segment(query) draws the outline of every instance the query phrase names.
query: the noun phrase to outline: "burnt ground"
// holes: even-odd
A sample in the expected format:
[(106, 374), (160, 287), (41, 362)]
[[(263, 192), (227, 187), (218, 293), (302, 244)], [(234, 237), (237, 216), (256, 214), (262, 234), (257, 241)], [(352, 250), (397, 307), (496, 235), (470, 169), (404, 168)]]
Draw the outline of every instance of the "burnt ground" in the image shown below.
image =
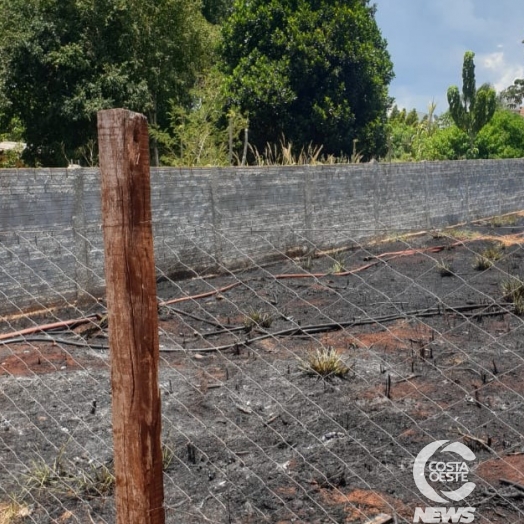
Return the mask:
[[(453, 505), (476, 507), (475, 522), (524, 523), (524, 360), (522, 304), (501, 291), (511, 276), (524, 278), (524, 219), (519, 216), (496, 227), (490, 220), (439, 233), (395, 237), (365, 246), (355, 245), (339, 253), (316, 253), (229, 273), (183, 280), (158, 282), (161, 351), (160, 378), (166, 456), (164, 482), (167, 523), (321, 523), (412, 522), (415, 508), (433, 505), (415, 487), (412, 470), (414, 459), (424, 446), (436, 440), (461, 441), (477, 456), (470, 464), (469, 480), (478, 484), (470, 497)], [(95, 331), (93, 323), (6, 339), (0, 346), (0, 522), (112, 523), (116, 518), (109, 472), (112, 466), (110, 382), (105, 330)], [(300, 362), (320, 348), (333, 348), (350, 370), (343, 378), (314, 376), (303, 371)], [(5, 334), (30, 326), (104, 312), (102, 302), (92, 307), (57, 310), (29, 318), (8, 319), (1, 328)], [(495, 246), (501, 257), (489, 270), (474, 269), (476, 256)], [(271, 316), (271, 325), (246, 327), (246, 319), (258, 313)], [(437, 460), (450, 460), (451, 456), (437, 453)]]

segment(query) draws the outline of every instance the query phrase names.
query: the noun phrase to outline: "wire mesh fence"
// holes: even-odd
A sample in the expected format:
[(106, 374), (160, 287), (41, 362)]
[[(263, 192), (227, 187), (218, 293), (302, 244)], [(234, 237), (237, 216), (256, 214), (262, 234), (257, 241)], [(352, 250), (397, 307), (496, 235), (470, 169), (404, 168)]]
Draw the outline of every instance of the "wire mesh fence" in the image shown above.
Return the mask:
[[(299, 249), (283, 251), (275, 242), (275, 229), (246, 229), (253, 244), (265, 246), (270, 257), (263, 264), (238, 242), (239, 232), (207, 226), (207, 234), (237, 252), (235, 269), (214, 259), (211, 271), (189, 267), (175, 275), (157, 267), (163, 460), (166, 522), (255, 523), (524, 522), (523, 318), (524, 312), (524, 214), (515, 213), (438, 231), (390, 233), (363, 242), (361, 232), (336, 228), (328, 230), (336, 250), (314, 245), (310, 231), (281, 224), (280, 231), (294, 238)], [(110, 372), (104, 295), (85, 291), (64, 267), (61, 286), (50, 285), (45, 301), (40, 292), (50, 266), (61, 272), (56, 252), (78, 258), (74, 244), (41, 240), (50, 231), (11, 231), (19, 244), (0, 242), (3, 280), (19, 291), (5, 293), (0, 338), (0, 522), (49, 522), (110, 523), (115, 521)], [(74, 230), (88, 241), (90, 254), (101, 249), (96, 228)], [(189, 249), (206, 251), (189, 231), (180, 235)], [(449, 495), (467, 482), (475, 484), (468, 496)], [(419, 471), (421, 451), (434, 442), (430, 457)], [(463, 443), (473, 456), (460, 447), (444, 451), (445, 443)], [(162, 245), (182, 265), (175, 245)], [(97, 270), (89, 278), (103, 280)], [(417, 481), (417, 470), (428, 482)]]

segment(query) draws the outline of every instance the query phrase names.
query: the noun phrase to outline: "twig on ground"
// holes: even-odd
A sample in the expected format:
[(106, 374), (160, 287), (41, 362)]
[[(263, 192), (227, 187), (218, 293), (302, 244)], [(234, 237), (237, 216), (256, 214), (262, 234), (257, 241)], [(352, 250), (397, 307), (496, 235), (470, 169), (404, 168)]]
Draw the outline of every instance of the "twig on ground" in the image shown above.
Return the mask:
[[(234, 331), (237, 327), (224, 324), (210, 320), (204, 318), (174, 307), (168, 305), (167, 308), (171, 311), (180, 315), (186, 316), (193, 319), (213, 326), (221, 329), (227, 332), (233, 329)], [(209, 334), (206, 335), (209, 336)]]
[(178, 298), (160, 302), (158, 306), (164, 306), (176, 303), (204, 298), (227, 291), (243, 283), (239, 281), (224, 287), (208, 292), (196, 295)]
[(524, 485), (508, 479), (502, 478), (500, 478), (499, 481), (502, 484), (511, 486), (516, 488), (522, 491), (524, 491)]
[(264, 425), (268, 425), (275, 421), (280, 415), (280, 413), (277, 413), (269, 418), (269, 419), (264, 422)]
[(393, 383), (396, 384), (397, 384), (409, 381), (420, 376), (421, 375), (413, 374), (409, 376), (398, 380)]
[(254, 411), (250, 408), (249, 407), (240, 405), (235, 403), (235, 407), (240, 411), (246, 414), (252, 414), (253, 412)]
[(472, 436), (474, 435), (467, 434), (461, 431), (458, 427), (457, 430), (458, 434), (462, 436), (465, 440), (467, 440), (478, 443), (479, 444), (487, 450), (491, 452), (493, 452), (493, 450), (488, 443), (488, 442), (482, 439)]

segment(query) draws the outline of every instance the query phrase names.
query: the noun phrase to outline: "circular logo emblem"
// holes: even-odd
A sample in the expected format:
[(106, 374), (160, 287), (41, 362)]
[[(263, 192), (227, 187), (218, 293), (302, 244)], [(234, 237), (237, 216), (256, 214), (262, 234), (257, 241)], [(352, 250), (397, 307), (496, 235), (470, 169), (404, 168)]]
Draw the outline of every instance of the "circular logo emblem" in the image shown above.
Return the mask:
[[(459, 501), (470, 495), (476, 486), (474, 482), (468, 482), (468, 478), (469, 469), (467, 465), (464, 461), (471, 461), (475, 459), (474, 453), (466, 446), (458, 441), (445, 446), (450, 440), (440, 440), (429, 444), (423, 448), (417, 456), (413, 468), (413, 474), (415, 483), (422, 494), (430, 500), (443, 504), (447, 504), (451, 501)], [(462, 486), (454, 491), (444, 491), (440, 490), (440, 495), (428, 482), (426, 476), (426, 468), (427, 464), (429, 472), (428, 476), (431, 481), (443, 483), (450, 482), (463, 482)], [(445, 462), (441, 461), (429, 461), (438, 450), (442, 452), (450, 452), (458, 454), (462, 460)]]

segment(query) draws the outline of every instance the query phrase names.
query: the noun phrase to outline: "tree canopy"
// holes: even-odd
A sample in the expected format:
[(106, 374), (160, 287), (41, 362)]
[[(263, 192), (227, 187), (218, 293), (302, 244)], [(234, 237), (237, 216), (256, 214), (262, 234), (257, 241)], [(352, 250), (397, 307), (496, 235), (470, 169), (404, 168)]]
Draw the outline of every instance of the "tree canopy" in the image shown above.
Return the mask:
[[(459, 160), (471, 157), (471, 146), (470, 137), (452, 122), (448, 122), (447, 114), (438, 117), (431, 132), (426, 131), (425, 123), (422, 119), (416, 127), (409, 126), (397, 121), (390, 122), (390, 148), (392, 160)], [(475, 158), (519, 158), (524, 157), (524, 118), (510, 110), (504, 109), (497, 109), (491, 120), (480, 130), (473, 144), (476, 151)]]
[[(5, 139), (27, 143), (22, 160), (19, 153), (0, 160), (5, 165), (60, 165), (83, 158), (83, 163), (96, 162), (96, 112), (102, 108), (125, 107), (148, 115), (154, 154), (159, 143), (164, 163), (174, 165), (229, 165), (233, 159), (244, 165), (252, 145), (250, 162), (278, 161), (277, 148), (290, 157), (292, 152), (310, 152), (314, 161), (327, 157), (344, 161), (377, 158), (414, 161), (427, 159), (500, 158), (524, 155), (524, 119), (501, 109), (518, 107), (524, 98), (524, 79), (518, 79), (498, 96), (498, 106), (495, 92), (488, 84), (476, 88), (474, 52), (465, 52), (462, 73), (462, 89), (452, 85), (448, 90), (449, 111), (437, 117), (433, 103), (424, 117), (416, 111), (393, 106), (387, 92), (394, 73), (386, 42), (378, 29), (371, 0), (126, 0), (0, 0), (0, 131)], [(263, 159), (268, 150), (273, 157)]]
[(200, 3), (196, 0), (157, 0), (151, 3), (131, 0), (0, 0), (0, 112), (8, 122), (14, 116), (18, 117), (25, 129), (26, 152), (34, 162), (55, 165), (63, 164), (74, 155), (76, 150), (96, 135), (96, 111), (119, 106), (145, 113), (154, 125), (159, 116), (166, 115), (171, 98), (181, 100), (187, 95), (197, 73), (208, 59), (212, 34), (200, 10)]
[(496, 92), (487, 84), (483, 84), (477, 91), (475, 76), (474, 53), (471, 51), (467, 51), (464, 56), (462, 75), (463, 83), (462, 93), (461, 95), (457, 86), (451, 86), (448, 90), (447, 96), (450, 108), (450, 113), (453, 120), (458, 128), (468, 135), (472, 151), (475, 139), (480, 130), (489, 122), (495, 113), (496, 105)]
[(224, 24), (221, 54), (227, 79), (227, 89), (230, 103), (241, 108), (250, 120), (250, 142), (262, 149), (266, 143), (277, 143), (284, 137), (300, 149), (309, 145), (322, 145), (324, 154), (352, 154), (354, 139), (358, 140), (358, 149), (368, 158), (381, 155), (385, 150), (386, 139), (384, 126), (389, 103), (388, 86), (393, 77), (393, 70), (386, 43), (377, 26), (375, 19), (375, 8), (366, 0), (236, 0), (231, 14)]
[(500, 93), (500, 97), (499, 99), (503, 106), (509, 109), (518, 109), (524, 101), (524, 79), (516, 78), (512, 85), (508, 87)]
[(500, 97), (502, 105), (510, 109), (518, 109), (521, 105), (524, 99), (524, 79), (515, 79), (514, 83), (510, 86), (501, 92)]

